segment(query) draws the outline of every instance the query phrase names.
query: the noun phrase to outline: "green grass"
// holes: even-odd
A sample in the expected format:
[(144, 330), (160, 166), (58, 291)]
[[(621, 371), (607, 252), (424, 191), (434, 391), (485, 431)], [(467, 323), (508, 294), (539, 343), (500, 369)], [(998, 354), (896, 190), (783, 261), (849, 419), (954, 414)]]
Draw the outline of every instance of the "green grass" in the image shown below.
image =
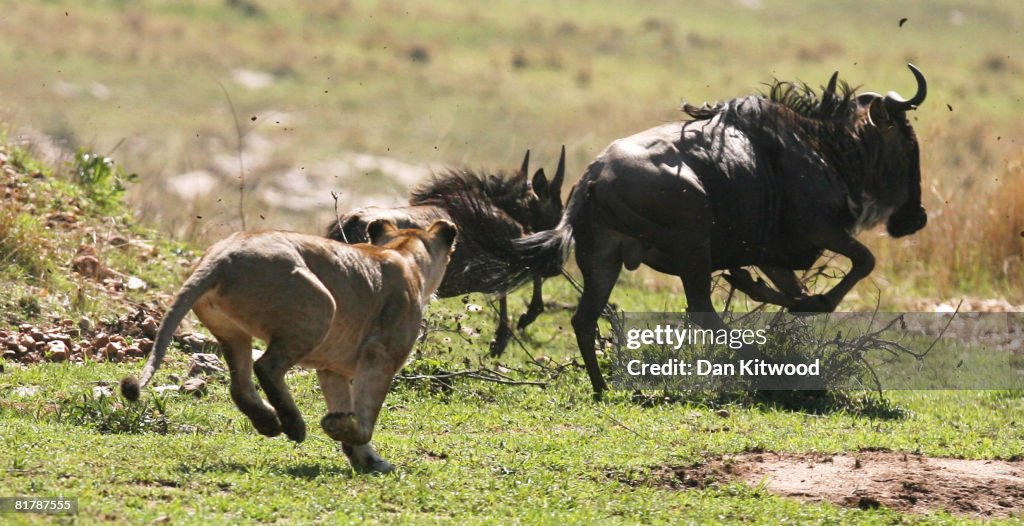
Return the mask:
[[(966, 458), (1019, 458), (1024, 452), (1024, 400), (1018, 392), (902, 392), (889, 395), (903, 416), (874, 418), (855, 409), (813, 414), (756, 404), (728, 405), (729, 417), (716, 417), (715, 406), (700, 399), (642, 407), (620, 392), (601, 404), (591, 401), (584, 374), (577, 370), (562, 375), (546, 389), (455, 381), (454, 389), (441, 392), (400, 382), (388, 399), (374, 440), (380, 452), (400, 467), (396, 476), (353, 476), (345, 458), (315, 424), (325, 411), (313, 373), (293, 373), (288, 380), (308, 421), (314, 426), (306, 442), (297, 446), (282, 438), (268, 439), (258, 435), (232, 404), (225, 385), (215, 382), (204, 399), (169, 394), (159, 402), (166, 408), (166, 435), (159, 425), (121, 428), (128, 432), (102, 434), (93, 420), (70, 417), (97, 381), (114, 381), (141, 365), (90, 364), (83, 366), (53, 364), (7, 371), (0, 393), (0, 439), (4, 445), (0, 460), (0, 495), (71, 495), (79, 498), (80, 519), (149, 522), (166, 515), (175, 523), (262, 521), (523, 523), (716, 523), (723, 522), (778, 523), (784, 519), (801, 523), (962, 523), (966, 520), (943, 515), (909, 516), (886, 510), (865, 511), (796, 503), (753, 488), (731, 484), (684, 491), (657, 486), (651, 472), (664, 465), (690, 465), (716, 456), (746, 451), (838, 452), (872, 448)], [(183, 374), (186, 365), (181, 353), (174, 353), (163, 374)], [(39, 386), (32, 396), (14, 396), (14, 386)], [(155, 393), (145, 393), (152, 412)], [(107, 409), (125, 414), (134, 408)]]

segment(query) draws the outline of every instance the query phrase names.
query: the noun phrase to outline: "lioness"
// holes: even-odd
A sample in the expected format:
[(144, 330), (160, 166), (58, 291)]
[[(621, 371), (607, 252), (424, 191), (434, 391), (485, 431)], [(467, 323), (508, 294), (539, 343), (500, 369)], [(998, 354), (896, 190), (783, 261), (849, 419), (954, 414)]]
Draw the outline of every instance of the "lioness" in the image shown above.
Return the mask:
[[(427, 229), (399, 229), (387, 220), (373, 222), (366, 228), (371, 244), (349, 245), (319, 237), (279, 231), (238, 233), (211, 246), (182, 288), (160, 326), (154, 349), (139, 380), (127, 376), (121, 383), (122, 395), (133, 402), (161, 364), (174, 331), (190, 308), (218, 340), (230, 369), (232, 399), (260, 433), (272, 437), (284, 432), (292, 441), (303, 442), (307, 431), (304, 422), (284, 382), (285, 373), (296, 364), (316, 369), (329, 411), (320, 424), (330, 437), (340, 442), (354, 469), (360, 472), (387, 472), (393, 469), (369, 444), (377, 418), (393, 377), (408, 358), (416, 338), (424, 306), (441, 282), (458, 231), (452, 223), (438, 220)], [(251, 342), (254, 337), (269, 343), (266, 352), (253, 363)], [(253, 369), (270, 403), (261, 400), (252, 381)]]

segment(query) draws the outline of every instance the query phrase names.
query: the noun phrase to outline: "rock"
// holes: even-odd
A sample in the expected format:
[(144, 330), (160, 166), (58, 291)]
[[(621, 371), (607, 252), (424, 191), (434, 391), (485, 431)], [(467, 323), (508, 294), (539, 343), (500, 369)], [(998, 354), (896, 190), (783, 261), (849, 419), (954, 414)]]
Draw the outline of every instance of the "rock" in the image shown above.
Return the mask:
[(199, 333), (188, 333), (181, 337), (180, 341), (191, 349), (192, 352), (197, 353), (201, 353), (205, 348), (208, 343), (208, 339), (203, 335)]
[(182, 379), (179, 375), (175, 374), (171, 374), (167, 376), (170, 381), (180, 385), (182, 383)]
[(143, 291), (147, 289), (147, 284), (141, 279), (137, 277), (133, 276), (129, 276), (124, 286), (129, 290), (136, 291)]
[(723, 408), (716, 411), (715, 412), (716, 416), (722, 417), (723, 418), (727, 418), (730, 416), (730, 412), (726, 409)]
[(131, 357), (136, 357), (136, 358), (145, 356), (146, 353), (140, 349), (137, 345), (131, 345), (125, 349), (126, 356)]
[(93, 323), (91, 319), (86, 316), (82, 316), (78, 323), (78, 326), (81, 331), (86, 332), (92, 329)]
[(155, 338), (157, 333), (158, 328), (158, 324), (154, 318), (150, 316), (146, 316), (140, 325), (140, 329), (142, 330), (143, 334), (150, 338)]
[(200, 396), (205, 394), (207, 384), (205, 380), (198, 378), (193, 378), (186, 381), (182, 384), (181, 389), (183, 392), (190, 393), (196, 396)]
[(47, 345), (46, 354), (49, 357), (51, 361), (58, 362), (63, 362), (68, 358), (69, 352), (67, 345), (63, 342), (58, 340), (54, 340), (49, 342)]
[(158, 386), (153, 388), (153, 391), (157, 393), (172, 392), (177, 392), (180, 390), (180, 386), (176, 385), (164, 385)]
[(96, 348), (100, 348), (106, 346), (110, 341), (110, 337), (106, 333), (100, 332), (94, 336), (92, 344)]
[(99, 259), (95, 248), (87, 245), (83, 245), (78, 250), (71, 263), (72, 270), (84, 277), (98, 280), (103, 274), (103, 267)]
[(197, 353), (192, 355), (189, 365), (188, 372), (188, 377), (195, 377), (201, 375), (219, 375), (227, 372), (220, 360), (215, 354), (203, 353)]
[(147, 338), (141, 338), (137, 342), (138, 347), (146, 354), (151, 353), (154, 343), (153, 341)]
[(111, 397), (114, 395), (113, 390), (108, 386), (102, 385), (92, 387), (92, 392), (93, 398)]
[(37, 329), (33, 329), (28, 335), (36, 342), (45, 342), (47, 339), (46, 335), (41, 331)]
[(12, 395), (21, 397), (34, 396), (38, 391), (38, 386), (20, 386), (15, 388), (11, 392)]

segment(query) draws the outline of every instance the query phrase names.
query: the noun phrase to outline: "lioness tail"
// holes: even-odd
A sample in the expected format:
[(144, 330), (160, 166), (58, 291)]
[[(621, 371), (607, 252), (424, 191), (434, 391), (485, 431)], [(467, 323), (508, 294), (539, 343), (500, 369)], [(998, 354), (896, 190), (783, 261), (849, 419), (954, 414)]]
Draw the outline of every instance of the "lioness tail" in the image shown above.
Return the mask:
[(161, 323), (152, 352), (144, 368), (140, 380), (130, 376), (123, 378), (120, 384), (121, 393), (128, 400), (135, 401), (139, 398), (141, 391), (149, 382), (162, 362), (175, 331), (182, 320), (198, 299), (213, 286), (216, 280), (216, 274), (214, 265), (206, 265), (200, 264), (199, 268), (187, 279)]

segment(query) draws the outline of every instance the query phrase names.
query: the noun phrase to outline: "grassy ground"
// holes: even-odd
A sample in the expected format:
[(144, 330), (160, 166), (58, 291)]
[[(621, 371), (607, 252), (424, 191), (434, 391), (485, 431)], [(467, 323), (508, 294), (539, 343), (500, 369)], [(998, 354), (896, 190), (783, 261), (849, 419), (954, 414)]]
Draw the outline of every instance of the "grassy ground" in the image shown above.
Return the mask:
[[(381, 453), (400, 467), (396, 477), (353, 476), (343, 456), (317, 428), (303, 445), (258, 436), (232, 404), (225, 385), (214, 385), (205, 399), (173, 394), (164, 399), (169, 432), (100, 434), (96, 418), (69, 421), (54, 405), (69, 413), (75, 408), (106, 402), (81, 403), (96, 381), (113, 381), (139, 365), (50, 365), (8, 372), (0, 408), (0, 438), (3, 442), (1, 495), (77, 495), (84, 521), (113, 520), (136, 523), (169, 517), (173, 523), (308, 522), (316, 520), (329, 522), (584, 523), (780, 523), (961, 523), (965, 520), (940, 514), (921, 518), (884, 510), (860, 511), (825, 505), (804, 505), (736, 484), (681, 491), (658, 484), (654, 472), (665, 466), (686, 466), (721, 455), (745, 451), (835, 452), (874, 448), (969, 458), (1008, 458), (1024, 454), (1020, 416), (1024, 410), (1019, 392), (909, 392), (892, 394), (889, 402), (901, 409), (896, 416), (854, 407), (821, 414), (746, 404), (726, 405), (728, 417), (717, 416), (718, 407), (704, 403), (671, 403), (645, 408), (622, 398), (599, 404), (591, 402), (581, 371), (566, 374), (547, 389), (456, 383), (454, 390), (443, 393), (400, 385), (389, 398), (375, 440)], [(313, 423), (325, 412), (312, 373), (288, 378), (306, 418)], [(12, 386), (41, 386), (32, 396), (12, 396)], [(166, 369), (183, 375), (184, 364), (179, 355)]]
[[(845, 1), (808, 5), (780, 0), (758, 0), (732, 3), (616, 2), (489, 2), (484, 8), (446, 0), (428, 4), (387, 1), (292, 2), (286, 7), (257, 0), (213, 0), (121, 2), (2, 2), (0, 68), (13, 73), (0, 77), (0, 108), (9, 122), (44, 132), (72, 151), (80, 145), (114, 156), (141, 176), (133, 199), (142, 218), (166, 231), (215, 239), (238, 227), (235, 123), (219, 83), (230, 93), (243, 131), (251, 194), (286, 172), (299, 172), (345, 152), (376, 154), (414, 163), (449, 163), (496, 168), (514, 166), (526, 148), (532, 148), (537, 162), (550, 165), (562, 143), (568, 146), (570, 174), (577, 174), (611, 140), (678, 117), (678, 102), (726, 99), (755, 92), (774, 77), (822, 84), (834, 70), (865, 90), (909, 92), (914, 84), (903, 64), (913, 60), (929, 77), (929, 99), (914, 117), (923, 152), (924, 197), (932, 218), (928, 229), (904, 241), (864, 235), (880, 257), (876, 278), (894, 297), (976, 295), (1023, 301), (1024, 210), (1020, 115), (1024, 93), (1021, 25), (1024, 12), (1014, 1), (869, 3)], [(298, 214), (249, 196), (249, 222), (314, 231), (334, 216), (330, 190), (341, 192), (345, 206), (357, 206), (381, 174), (371, 173), (340, 183), (326, 173), (318, 204)], [(204, 198), (184, 203), (167, 194), (163, 183), (172, 176), (194, 170), (212, 171), (222, 184)], [(268, 86), (246, 89), (235, 73), (244, 69), (268, 74)]]

